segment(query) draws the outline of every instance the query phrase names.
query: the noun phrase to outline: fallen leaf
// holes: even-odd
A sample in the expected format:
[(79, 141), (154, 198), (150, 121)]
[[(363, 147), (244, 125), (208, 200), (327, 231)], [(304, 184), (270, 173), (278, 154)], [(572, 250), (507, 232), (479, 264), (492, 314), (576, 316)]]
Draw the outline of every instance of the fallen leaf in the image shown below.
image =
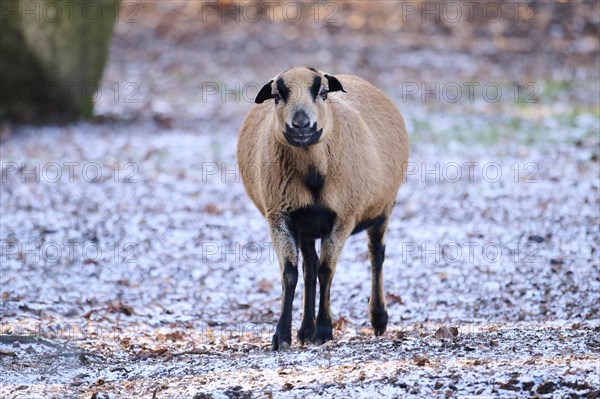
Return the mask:
[(557, 389), (556, 384), (552, 381), (549, 380), (543, 383), (544, 384), (539, 385), (536, 391), (539, 394), (547, 394), (551, 393)]
[(342, 330), (345, 326), (348, 320), (345, 317), (341, 316), (340, 316), (338, 320), (335, 322), (334, 327), (335, 330)]
[(405, 331), (398, 331), (396, 334), (396, 339), (402, 341), (403, 341), (410, 335)]
[(169, 352), (167, 348), (156, 348), (158, 349), (150, 350), (141, 350), (136, 353), (135, 357), (138, 359), (145, 359), (161, 357), (165, 357), (169, 354), (167, 353)]
[(292, 385), (294, 384), (292, 384), (288, 382), (289, 383), (285, 383), (282, 388), (283, 391), (287, 391), (292, 390), (294, 386)]
[(403, 304), (403, 300), (402, 300), (401, 296), (388, 292), (386, 296), (386, 298), (389, 304)]
[[(444, 326), (440, 327), (434, 334), (435, 338), (440, 340), (445, 339), (452, 340), (456, 338), (458, 334), (458, 329), (455, 327), (448, 328)], [(454, 329), (454, 334), (451, 329), (451, 328)]]
[(425, 366), (425, 365), (430, 363), (429, 359), (427, 357), (423, 356), (416, 356), (412, 359), (417, 366)]
[(577, 323), (573, 323), (570, 328), (572, 329), (570, 330), (575, 330), (582, 329), (586, 327), (586, 324), (581, 322), (575, 322)]
[(132, 307), (124, 304), (123, 303), (119, 303), (117, 304), (111, 304), (107, 309), (109, 312), (114, 313), (120, 313), (124, 314), (128, 316), (131, 316), (134, 312)]
[(257, 282), (258, 288), (258, 292), (263, 293), (268, 293), (272, 291), (273, 289), (273, 283), (268, 280), (264, 278), (262, 278)]
[(17, 355), (13, 352), (9, 350), (0, 350), (0, 356), (6, 356), (13, 357), (17, 357)]
[(537, 243), (541, 243), (545, 241), (544, 237), (537, 235), (531, 235), (528, 237), (528, 241)]
[(172, 333), (162, 334), (158, 334), (157, 337), (158, 340), (170, 340), (174, 342), (183, 340), (184, 338), (183, 333), (179, 332), (170, 332)]
[(203, 208), (203, 212), (209, 214), (219, 214), (220, 212), (219, 208), (214, 204), (208, 204)]

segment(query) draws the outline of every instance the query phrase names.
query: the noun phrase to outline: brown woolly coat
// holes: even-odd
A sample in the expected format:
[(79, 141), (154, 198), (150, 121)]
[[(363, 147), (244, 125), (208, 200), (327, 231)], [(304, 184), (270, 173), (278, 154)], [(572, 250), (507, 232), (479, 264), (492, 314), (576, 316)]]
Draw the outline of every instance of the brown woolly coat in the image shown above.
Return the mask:
[(316, 198), (306, 184), (306, 179), (312, 168), (325, 178), (318, 200), (319, 204), (335, 212), (338, 218), (355, 227), (359, 222), (390, 214), (399, 188), (404, 178), (408, 153), (408, 139), (402, 116), (388, 96), (361, 78), (349, 75), (340, 75), (336, 78), (343, 84), (347, 93), (337, 92), (324, 104), (331, 109), (329, 124), (319, 120), (320, 125), (331, 125), (331, 134), (320, 142), (306, 148), (287, 146), (275, 139), (273, 105), (271, 101), (254, 106), (245, 119), (240, 130), (237, 153), (244, 185), (248, 194), (261, 213), (267, 217), (271, 212), (292, 211), (315, 203)]

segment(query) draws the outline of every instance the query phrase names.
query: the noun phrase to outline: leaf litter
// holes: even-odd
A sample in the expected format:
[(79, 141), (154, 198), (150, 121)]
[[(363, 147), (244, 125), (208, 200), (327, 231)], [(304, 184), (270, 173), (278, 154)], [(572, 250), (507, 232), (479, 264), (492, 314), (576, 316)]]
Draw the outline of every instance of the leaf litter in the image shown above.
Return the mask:
[[(250, 103), (197, 100), (202, 89), (197, 70), (209, 71), (214, 80), (263, 81), (293, 63), (327, 64), (325, 55), (309, 46), (286, 58), (265, 56), (246, 45), (249, 36), (260, 37), (275, 49), (298, 28), (276, 25), (211, 31), (208, 25), (191, 24), (212, 40), (197, 46), (183, 24), (161, 24), (162, 10), (155, 8), (136, 24), (118, 24), (103, 85), (134, 80), (140, 84), (140, 102), (123, 104), (103, 95), (96, 108), (103, 120), (94, 124), (81, 122), (62, 127), (3, 127), (0, 238), (4, 251), (1, 265), (0, 398), (147, 398), (414, 397), (598, 397), (600, 248), (597, 114), (585, 112), (567, 118), (578, 104), (597, 104), (597, 71), (587, 72), (564, 97), (520, 109), (510, 102), (435, 105), (403, 101), (397, 92), (390, 93), (405, 113), (411, 138), (411, 160), (415, 167), (400, 190), (388, 233), (384, 274), (390, 324), (384, 337), (374, 337), (368, 321), (369, 269), (365, 235), (352, 236), (343, 252), (331, 290), (335, 340), (321, 346), (294, 344), (286, 353), (271, 353), (269, 344), (279, 310), (280, 278), (265, 222), (246, 196), (235, 168), (235, 133)], [(536, 63), (521, 55), (507, 67), (457, 49), (448, 52), (410, 51), (402, 47), (384, 57), (367, 41), (351, 41), (343, 28), (328, 43), (348, 56), (334, 57), (337, 71), (358, 73), (381, 86), (397, 87), (403, 82), (436, 79), (518, 80), (537, 72)], [(12, 174), (7, 163), (76, 163), (72, 182), (65, 169), (59, 182)], [(442, 175), (444, 165), (474, 165), (476, 174)], [(300, 326), (302, 280), (294, 302), (294, 333)], [(501, 168), (502, 177), (497, 182), (481, 171), (486, 164)], [(102, 178), (90, 180), (82, 168), (99, 165)], [(140, 41), (146, 44), (146, 58), (137, 51)], [(160, 3), (146, 7), (176, 7)], [(237, 62), (243, 54), (248, 65)], [(61, 248), (58, 258), (50, 251)], [(496, 139), (493, 126), (502, 132)]]

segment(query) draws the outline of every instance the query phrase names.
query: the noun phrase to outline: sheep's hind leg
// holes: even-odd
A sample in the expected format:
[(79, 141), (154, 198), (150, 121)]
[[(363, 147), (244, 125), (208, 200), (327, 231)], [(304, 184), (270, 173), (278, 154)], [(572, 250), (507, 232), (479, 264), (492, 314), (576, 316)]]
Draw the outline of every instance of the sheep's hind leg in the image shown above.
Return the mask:
[(317, 276), (318, 258), (315, 246), (315, 239), (300, 238), (300, 249), (302, 254), (303, 260), (304, 292), (303, 301), (303, 310), (302, 323), (298, 333), (298, 339), (302, 344), (314, 340), (315, 326), (315, 303)]
[(369, 253), (372, 270), (372, 285), (371, 294), (369, 302), (370, 320), (376, 336), (380, 336), (385, 333), (388, 321), (388, 316), (385, 297), (383, 281), (383, 275), (382, 270), (385, 257), (385, 245), (384, 240), (389, 218), (387, 215), (382, 221), (368, 229), (369, 245)]

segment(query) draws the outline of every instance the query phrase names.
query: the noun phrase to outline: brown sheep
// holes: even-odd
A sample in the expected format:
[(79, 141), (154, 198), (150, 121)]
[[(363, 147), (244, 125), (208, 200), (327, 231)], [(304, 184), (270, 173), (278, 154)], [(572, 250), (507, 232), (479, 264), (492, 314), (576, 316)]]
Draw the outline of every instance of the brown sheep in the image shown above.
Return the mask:
[[(408, 140), (403, 118), (390, 98), (363, 79), (349, 75), (332, 76), (312, 68), (296, 67), (279, 74), (260, 90), (252, 108), (240, 128), (237, 153), (240, 170), (258, 170), (258, 174), (242, 174), (243, 183), (250, 198), (267, 220), (282, 274), (282, 292), (281, 313), (272, 342), (273, 351), (291, 346), (292, 305), (298, 277), (298, 247), (302, 253), (304, 281), (303, 314), (298, 339), (303, 344), (307, 341), (322, 343), (332, 339), (332, 318), (330, 310), (330, 288), (337, 261), (349, 235), (366, 229), (368, 233), (370, 259), (372, 267), (372, 289), (369, 304), (371, 323), (377, 336), (385, 332), (388, 319), (383, 285), (382, 268), (385, 252), (384, 238), (397, 193), (404, 178), (408, 154)], [(319, 281), (320, 302), (315, 324), (315, 301), (317, 277)], [(321, 239), (321, 252), (319, 257), (314, 246), (317, 239)]]

